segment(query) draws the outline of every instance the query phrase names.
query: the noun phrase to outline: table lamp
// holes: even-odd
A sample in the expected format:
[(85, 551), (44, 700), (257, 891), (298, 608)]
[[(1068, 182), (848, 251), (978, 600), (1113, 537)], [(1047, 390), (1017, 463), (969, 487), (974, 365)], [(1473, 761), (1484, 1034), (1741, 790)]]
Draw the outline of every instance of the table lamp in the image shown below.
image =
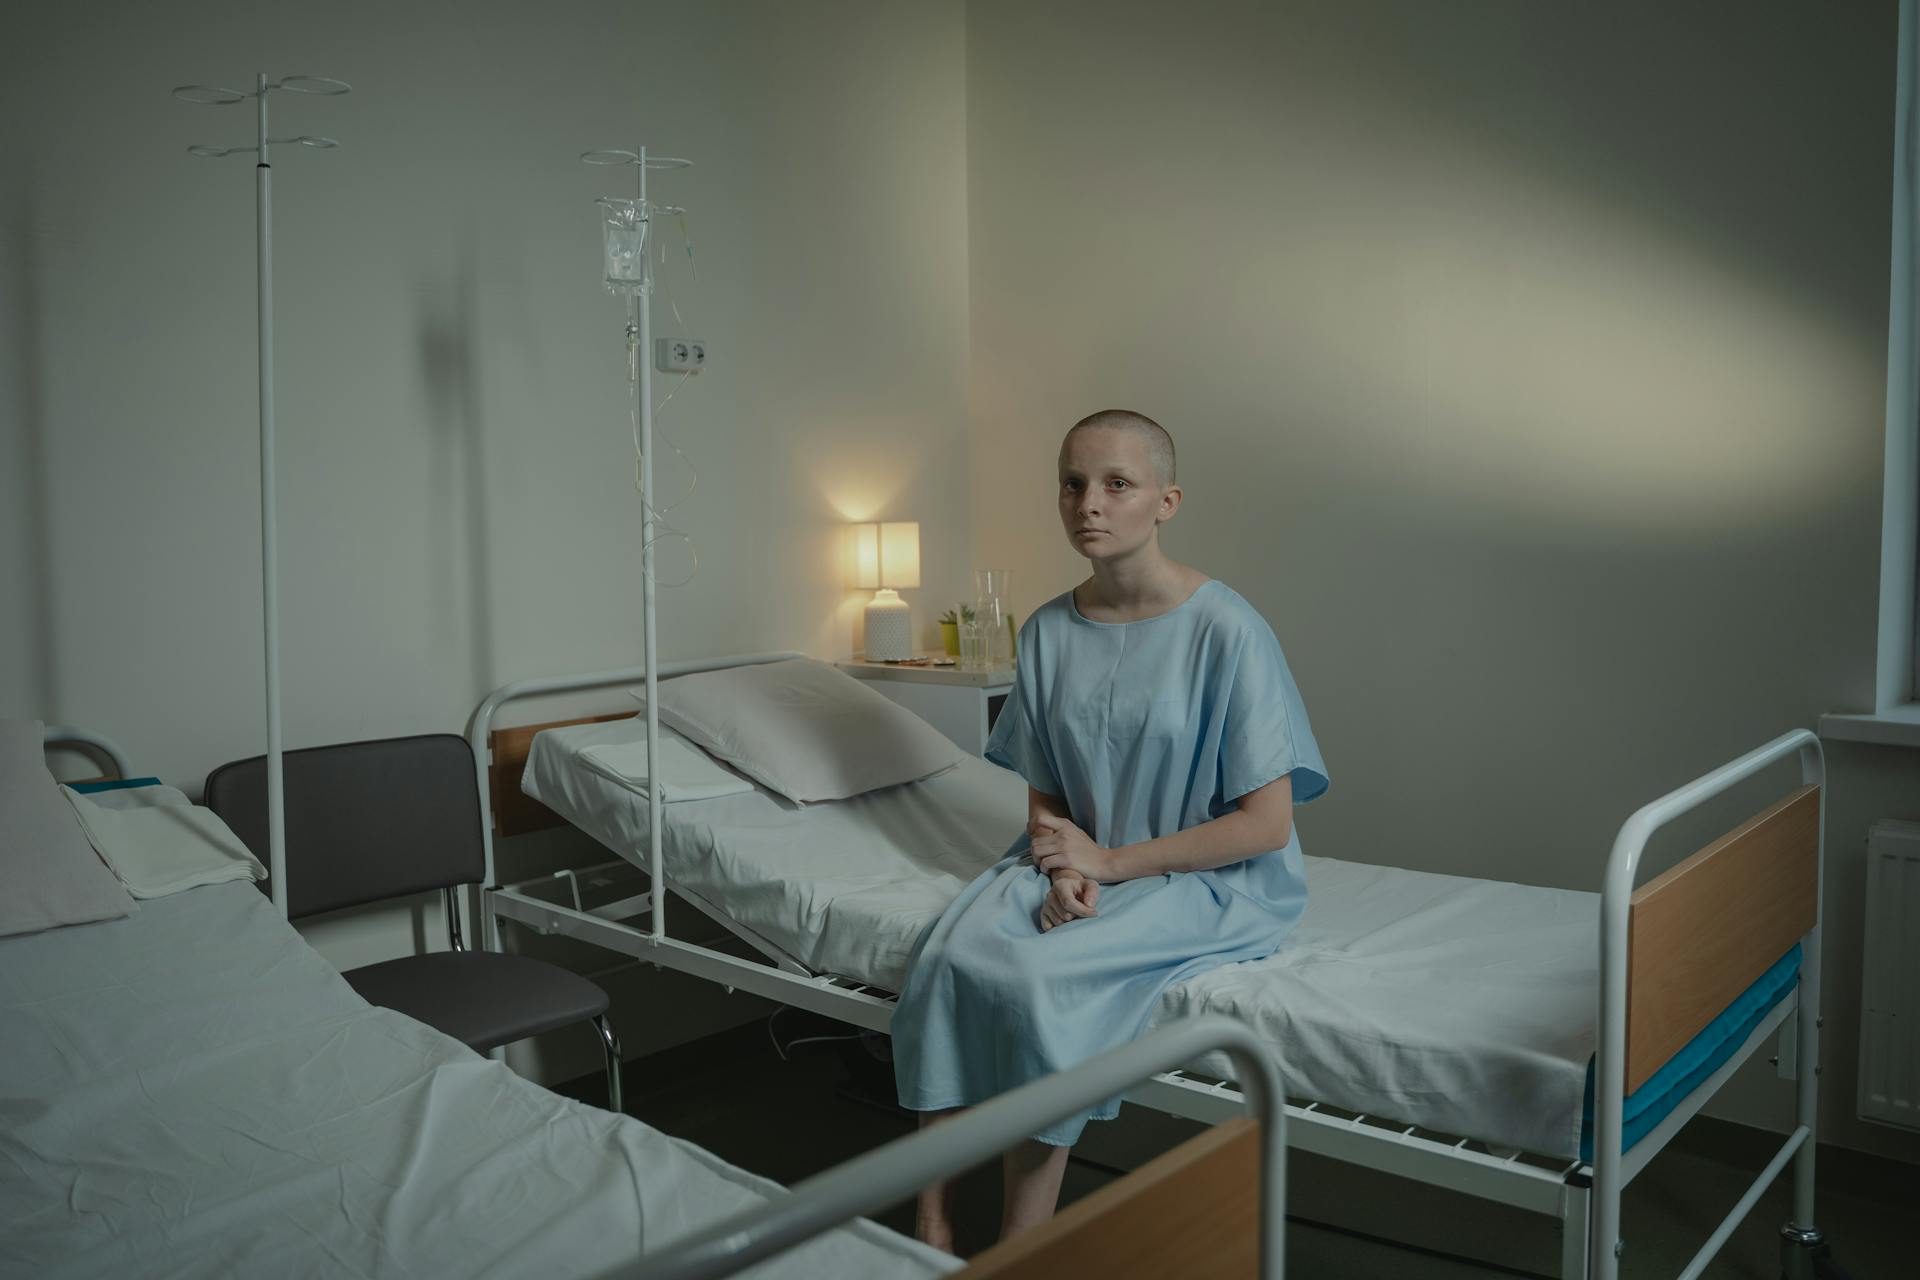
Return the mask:
[(869, 661), (904, 661), (915, 657), (910, 607), (898, 596), (898, 589), (920, 586), (919, 526), (916, 521), (859, 524), (854, 527), (854, 586), (864, 589), (875, 589), (875, 595), (865, 609), (865, 655)]

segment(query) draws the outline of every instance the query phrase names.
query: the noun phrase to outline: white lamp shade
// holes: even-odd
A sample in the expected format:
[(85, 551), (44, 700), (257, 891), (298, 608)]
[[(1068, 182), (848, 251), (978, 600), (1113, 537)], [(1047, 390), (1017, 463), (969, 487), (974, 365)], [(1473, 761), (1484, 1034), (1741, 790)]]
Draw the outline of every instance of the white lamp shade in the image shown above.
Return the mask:
[(850, 541), (849, 573), (852, 587), (872, 590), (881, 586), (880, 569), (880, 525), (872, 523), (863, 523), (850, 526)]
[(879, 581), (876, 585), (895, 589), (920, 587), (921, 579), (919, 526), (916, 521), (882, 523), (879, 527)]

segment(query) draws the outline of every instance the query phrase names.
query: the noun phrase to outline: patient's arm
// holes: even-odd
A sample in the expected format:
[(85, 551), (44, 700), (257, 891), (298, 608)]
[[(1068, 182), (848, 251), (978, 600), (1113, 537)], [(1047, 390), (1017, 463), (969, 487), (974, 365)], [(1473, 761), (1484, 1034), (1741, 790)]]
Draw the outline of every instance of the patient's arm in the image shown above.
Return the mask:
[[(1068, 803), (1064, 797), (1056, 796), (1028, 787), (1028, 834), (1035, 835), (1042, 829), (1041, 822), (1042, 818), (1068, 822), (1072, 822)], [(1078, 874), (1070, 869), (1064, 869), (1050, 874), (1054, 880), (1062, 876)]]
[[(1096, 916), (1100, 889), (1099, 882), (1070, 867), (1062, 867), (1048, 872), (1053, 885), (1041, 909), (1040, 926), (1042, 933), (1073, 919)], [(1029, 787), (1029, 836), (1044, 837), (1063, 824), (1072, 825), (1065, 798), (1050, 795)]]
[(1028, 805), (1029, 827), (1042, 814), (1071, 821), (1071, 815), (1067, 800), (1063, 797), (1049, 794), (1028, 786)]
[(1292, 835), (1292, 790), (1290, 777), (1282, 777), (1239, 798), (1234, 810), (1201, 824), (1158, 839), (1102, 850), (1080, 829), (1056, 815), (1035, 816), (1033, 821), (1043, 832), (1035, 835), (1035, 863), (1051, 875), (1078, 874), (1100, 881), (1113, 882), (1172, 872), (1210, 870), (1286, 846)]

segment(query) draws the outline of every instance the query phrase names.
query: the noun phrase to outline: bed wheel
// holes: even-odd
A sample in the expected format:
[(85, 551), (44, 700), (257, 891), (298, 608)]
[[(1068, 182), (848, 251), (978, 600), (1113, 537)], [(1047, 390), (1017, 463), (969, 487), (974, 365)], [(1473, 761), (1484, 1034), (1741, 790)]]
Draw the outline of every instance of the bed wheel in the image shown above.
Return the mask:
[(1805, 1231), (1789, 1226), (1781, 1230), (1782, 1280), (1851, 1280), (1850, 1274), (1833, 1259), (1831, 1249), (1817, 1231)]

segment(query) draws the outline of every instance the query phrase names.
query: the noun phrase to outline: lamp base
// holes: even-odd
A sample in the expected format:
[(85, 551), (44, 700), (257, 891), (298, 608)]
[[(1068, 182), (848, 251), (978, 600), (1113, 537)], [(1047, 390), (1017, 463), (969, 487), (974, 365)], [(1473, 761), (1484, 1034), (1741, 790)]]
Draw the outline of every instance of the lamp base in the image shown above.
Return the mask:
[(864, 615), (865, 633), (865, 655), (869, 661), (905, 661), (914, 658), (911, 611), (895, 590), (882, 588), (866, 607)]

